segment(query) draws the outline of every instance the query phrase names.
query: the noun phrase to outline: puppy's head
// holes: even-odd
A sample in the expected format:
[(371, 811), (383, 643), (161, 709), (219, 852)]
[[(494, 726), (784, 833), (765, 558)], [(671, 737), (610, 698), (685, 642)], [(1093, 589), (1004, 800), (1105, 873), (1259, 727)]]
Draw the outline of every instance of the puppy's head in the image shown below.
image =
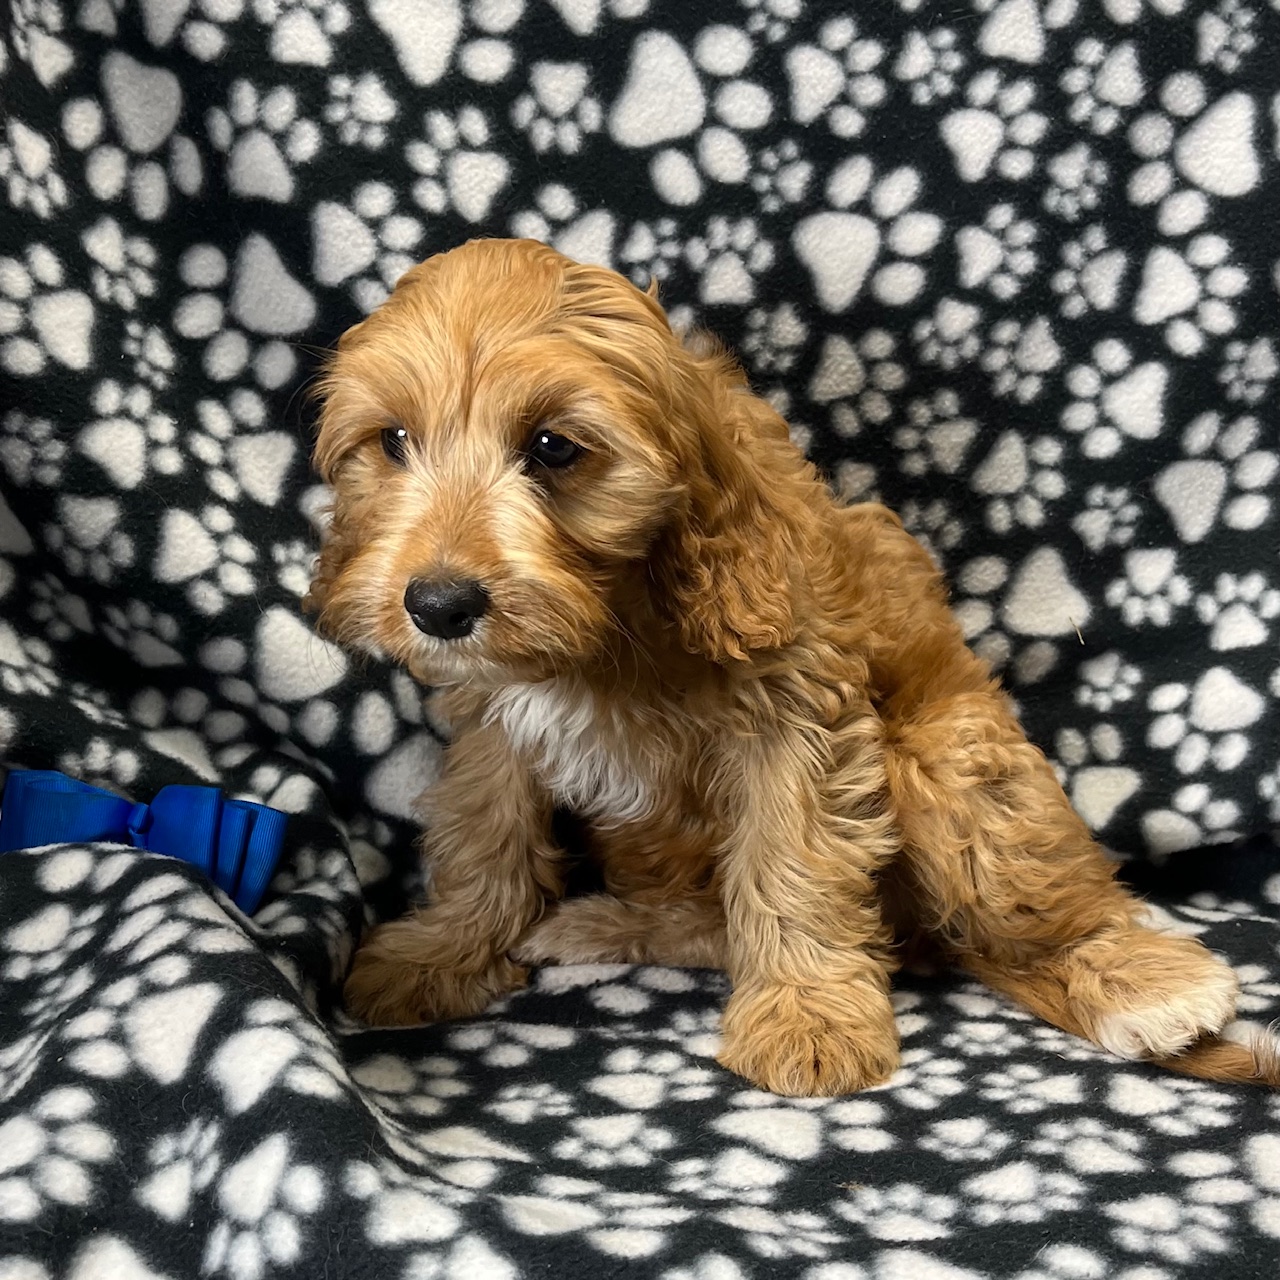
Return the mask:
[[(655, 300), (610, 271), (578, 265), (534, 241), (483, 241), (430, 259), (408, 273), (383, 307), (343, 336), (325, 376), (316, 465), (334, 493), (332, 518), (308, 601), (326, 632), (343, 643), (390, 657), (430, 684), (536, 678), (567, 669), (599, 651), (616, 622), (617, 593), (622, 579), (648, 581), (688, 647), (714, 658), (741, 656), (754, 640), (779, 641), (783, 592), (750, 588), (762, 564), (746, 564), (729, 524), (746, 533), (767, 486), (736, 453), (730, 399), (746, 400), (722, 358), (682, 347)], [(771, 558), (756, 526), (756, 562)]]

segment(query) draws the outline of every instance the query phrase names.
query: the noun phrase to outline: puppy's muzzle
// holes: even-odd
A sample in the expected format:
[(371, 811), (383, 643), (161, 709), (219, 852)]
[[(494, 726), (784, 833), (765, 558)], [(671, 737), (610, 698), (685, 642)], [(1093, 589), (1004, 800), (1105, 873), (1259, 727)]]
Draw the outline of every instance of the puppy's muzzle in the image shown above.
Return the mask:
[(488, 610), (490, 598), (482, 584), (475, 580), (453, 581), (446, 580), (412, 579), (405, 590), (404, 606), (415, 626), (425, 634), (444, 640), (460, 639), (470, 634), (479, 620)]

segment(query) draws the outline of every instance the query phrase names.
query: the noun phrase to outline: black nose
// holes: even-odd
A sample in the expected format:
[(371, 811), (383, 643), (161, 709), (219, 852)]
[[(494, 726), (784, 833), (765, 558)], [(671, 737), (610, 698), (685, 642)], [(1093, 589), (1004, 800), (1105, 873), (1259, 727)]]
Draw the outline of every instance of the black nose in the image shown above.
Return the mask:
[(450, 581), (414, 579), (409, 582), (404, 598), (404, 605), (414, 624), (425, 634), (448, 640), (465, 637), (472, 632), (476, 623), (487, 611), (490, 597), (483, 586), (476, 580)]

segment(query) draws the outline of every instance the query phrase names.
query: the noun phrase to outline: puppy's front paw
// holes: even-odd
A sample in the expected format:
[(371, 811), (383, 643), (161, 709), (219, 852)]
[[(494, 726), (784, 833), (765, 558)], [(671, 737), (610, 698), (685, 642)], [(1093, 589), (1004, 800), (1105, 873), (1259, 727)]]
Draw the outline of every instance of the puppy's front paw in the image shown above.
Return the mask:
[(898, 1034), (888, 996), (869, 984), (846, 988), (820, 988), (772, 984), (735, 990), (726, 1007), (723, 1024), (723, 1047), (717, 1061), (765, 1090), (788, 1096), (826, 1096), (850, 1093), (887, 1081), (899, 1064)]
[(478, 972), (413, 960), (412, 951), (420, 950), (422, 926), (410, 921), (400, 921), (377, 928), (358, 950), (344, 988), (344, 1002), (350, 1014), (371, 1025), (405, 1026), (476, 1015), (499, 997), (526, 985), (528, 970), (499, 955)]

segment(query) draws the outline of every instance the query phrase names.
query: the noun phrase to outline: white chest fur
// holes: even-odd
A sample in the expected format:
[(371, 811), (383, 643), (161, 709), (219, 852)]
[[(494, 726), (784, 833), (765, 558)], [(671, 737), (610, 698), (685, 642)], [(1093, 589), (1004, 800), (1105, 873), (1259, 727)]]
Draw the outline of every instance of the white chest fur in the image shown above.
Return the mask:
[(640, 818), (651, 809), (655, 782), (652, 765), (618, 714), (575, 680), (554, 679), (542, 682), (509, 686), (493, 697), (487, 718), (502, 725), (515, 748), (529, 759), (539, 777), (558, 802), (587, 817), (617, 825)]

